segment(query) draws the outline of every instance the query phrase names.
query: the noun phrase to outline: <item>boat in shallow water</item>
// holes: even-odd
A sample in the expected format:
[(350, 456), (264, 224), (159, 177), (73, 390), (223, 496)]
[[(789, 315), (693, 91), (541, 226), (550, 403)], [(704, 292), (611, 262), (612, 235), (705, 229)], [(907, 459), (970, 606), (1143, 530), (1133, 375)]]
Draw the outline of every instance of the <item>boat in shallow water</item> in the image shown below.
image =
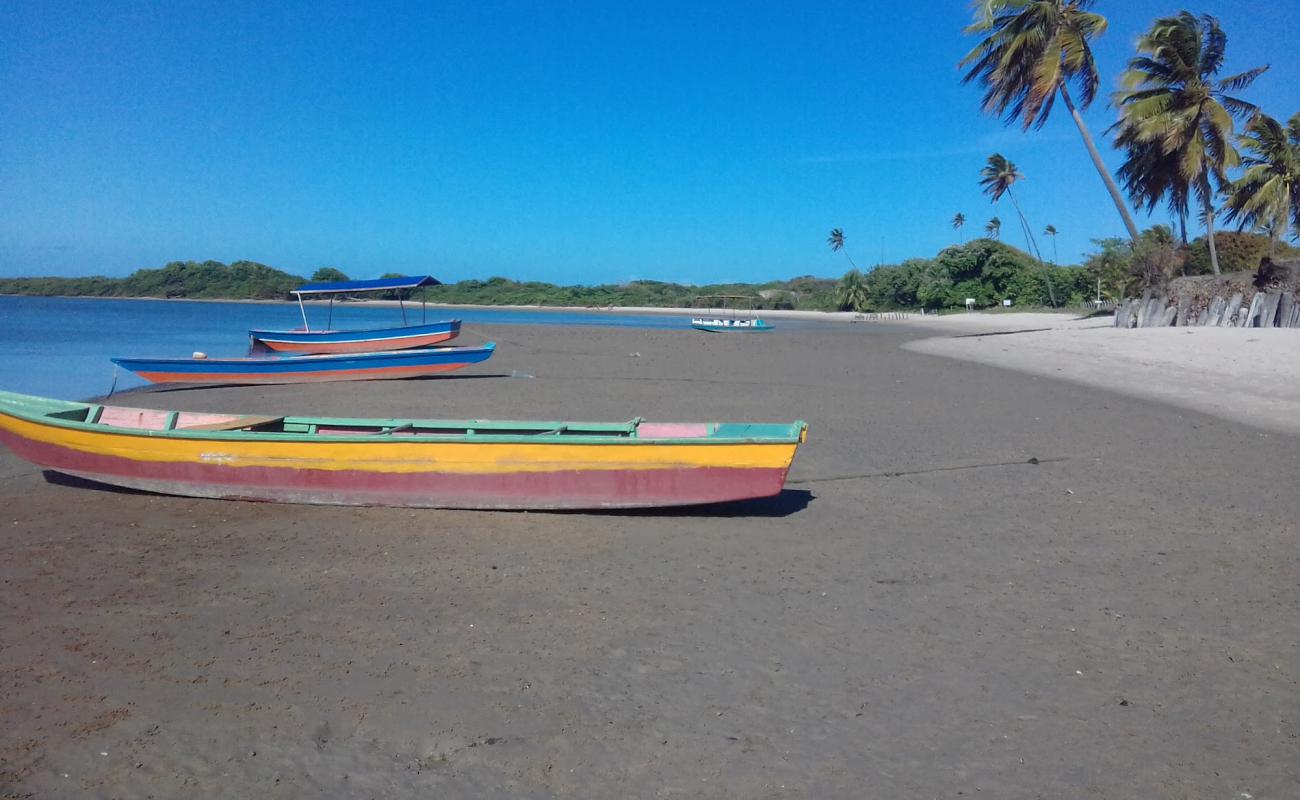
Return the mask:
[[(425, 303), (421, 303), (421, 324), (408, 324), (402, 293), (441, 283), (428, 275), (367, 280), (313, 283), (299, 287), (292, 292), (297, 298), (303, 321), (303, 328), (295, 330), (277, 330), (255, 329), (249, 331), (250, 349), (254, 352), (268, 351), (297, 354), (319, 354), (373, 352), (432, 346), (455, 338), (460, 332), (460, 320), (425, 322)], [(334, 297), (369, 292), (383, 292), (397, 295), (403, 323), (401, 327), (378, 328), (355, 330), (331, 330)], [(311, 330), (303, 297), (325, 297), (329, 299), (328, 316), (325, 329)]]
[(741, 295), (706, 295), (695, 298), (692, 305), (708, 309), (700, 316), (692, 318), (691, 325), (696, 330), (713, 333), (740, 332), (766, 332), (774, 330), (775, 326), (754, 315), (752, 298)]
[(697, 505), (764, 497), (780, 493), (797, 448), (806, 436), (806, 423), (653, 423), (638, 419), (617, 423), (602, 423), (276, 417), (166, 411), (63, 401), (0, 391), (0, 440), (19, 456), (43, 468), (110, 485), (181, 496), (317, 504), (488, 509), (599, 509)]
[(494, 352), (495, 342), (476, 347), (436, 347), (380, 352), (228, 358), (209, 358), (200, 354), (190, 358), (149, 359), (145, 358), (112, 358), (114, 363), (153, 383), (256, 384), (277, 384), (412, 378), (439, 374), (486, 361)]

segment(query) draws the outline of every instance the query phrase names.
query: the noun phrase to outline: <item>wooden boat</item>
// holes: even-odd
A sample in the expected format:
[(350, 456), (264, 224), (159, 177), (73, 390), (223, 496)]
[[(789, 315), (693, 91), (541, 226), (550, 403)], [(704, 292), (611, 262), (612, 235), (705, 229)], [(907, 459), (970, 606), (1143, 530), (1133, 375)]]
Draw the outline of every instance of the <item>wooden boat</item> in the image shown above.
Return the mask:
[(753, 315), (752, 299), (742, 295), (707, 295), (695, 298), (693, 305), (703, 307), (714, 313), (692, 318), (692, 327), (697, 330), (716, 333), (727, 332), (768, 332), (776, 327)]
[(459, 334), (461, 324), (459, 320), (448, 320), (425, 324), (386, 328), (355, 330), (278, 331), (274, 330), (249, 330), (251, 350), (306, 354), (331, 354), (385, 351), (431, 346), (451, 340)]
[[(415, 325), (407, 324), (407, 315), (402, 293), (441, 283), (429, 275), (368, 280), (314, 283), (303, 285), (291, 293), (297, 296), (304, 327), (297, 330), (249, 330), (250, 350), (255, 353), (268, 351), (301, 354), (351, 353), (385, 351), (431, 346), (454, 339), (460, 332), (460, 320), (446, 320), (429, 323), (425, 321), (425, 303), (421, 303), (421, 324)], [(331, 330), (334, 297), (341, 295), (381, 291), (398, 293), (403, 326), (355, 330)], [(305, 296), (326, 296), (329, 300), (329, 311), (325, 329), (311, 330), (303, 300)]]
[(621, 422), (599, 423), (271, 417), (165, 411), (67, 402), (0, 391), (0, 440), (19, 456), (43, 468), (111, 485), (182, 496), (318, 504), (500, 509), (590, 509), (696, 505), (778, 495), (807, 426), (801, 421), (786, 424)]
[(494, 353), (495, 342), (476, 347), (437, 347), (367, 353), (252, 357), (219, 359), (203, 357), (159, 359), (113, 358), (114, 363), (153, 383), (275, 384), (410, 378), (438, 374), (485, 361)]

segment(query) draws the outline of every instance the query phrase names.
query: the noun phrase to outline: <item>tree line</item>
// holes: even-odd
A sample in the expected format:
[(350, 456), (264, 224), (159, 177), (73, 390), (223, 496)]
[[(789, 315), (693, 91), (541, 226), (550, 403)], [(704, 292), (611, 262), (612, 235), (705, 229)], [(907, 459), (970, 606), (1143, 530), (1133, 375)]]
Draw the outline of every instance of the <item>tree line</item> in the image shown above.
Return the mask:
[[(1082, 114), (1098, 97), (1100, 74), (1090, 46), (1109, 27), (1105, 17), (1092, 11), (1094, 0), (984, 0), (976, 4), (975, 19), (963, 32), (979, 40), (961, 61), (962, 81), (983, 87), (982, 110), (1027, 129), (1043, 127), (1059, 100), (1070, 115), (1129, 235), (1125, 246), (1105, 239), (1098, 257), (1124, 256), (1123, 278), (1115, 271), (1110, 284), (1115, 291), (1131, 290), (1177, 273), (1195, 274), (1203, 263), (1214, 275), (1223, 271), (1217, 220), (1265, 235), (1271, 255), (1288, 250), (1283, 240), (1300, 238), (1300, 111), (1283, 124), (1240, 95), (1269, 70), (1267, 64), (1222, 77), (1229, 37), (1215, 16), (1184, 11), (1155, 20), (1138, 41), (1111, 101), (1119, 117), (1106, 131), (1124, 158), (1116, 177), (1110, 174)], [(995, 204), (1005, 195), (1011, 202), (1027, 247), (1041, 267), (1045, 265), (1032, 229), (1011, 189), (1023, 175), (1005, 155), (993, 153), (980, 173), (980, 183)], [(1141, 232), (1129, 207), (1150, 212), (1163, 204), (1177, 222), (1177, 234), (1162, 226)], [(1193, 212), (1205, 227), (1200, 246), (1188, 240), (1187, 223)], [(854, 264), (838, 293), (843, 299), (862, 280)], [(995, 215), (983, 226), (986, 238), (1000, 239), (1003, 221)], [(833, 250), (844, 248), (843, 229), (835, 228), (829, 240)], [(960, 212), (950, 222), (960, 235), (968, 217)], [(1053, 305), (1052, 271), (1044, 271), (1043, 280)], [(1252, 250), (1257, 239), (1240, 239), (1233, 242)], [(1056, 227), (1049, 224), (1043, 231), (1055, 244)]]

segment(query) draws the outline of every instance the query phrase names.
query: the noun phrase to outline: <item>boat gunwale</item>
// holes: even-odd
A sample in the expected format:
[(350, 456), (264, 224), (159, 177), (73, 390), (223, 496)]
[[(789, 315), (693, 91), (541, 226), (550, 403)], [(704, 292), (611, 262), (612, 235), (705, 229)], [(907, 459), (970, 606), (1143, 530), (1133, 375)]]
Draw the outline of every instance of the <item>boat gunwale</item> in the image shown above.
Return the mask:
[(143, 438), (206, 441), (281, 442), (308, 443), (472, 444), (667, 445), (786, 445), (802, 443), (806, 439), (807, 423), (802, 420), (785, 423), (713, 423), (774, 426), (788, 431), (783, 435), (740, 437), (721, 437), (714, 435), (691, 437), (639, 438), (633, 436), (552, 433), (542, 430), (535, 434), (456, 433), (394, 436), (391, 429), (409, 429), (413, 426), (473, 429), (475, 424), (512, 425), (553, 429), (607, 426), (612, 430), (628, 423), (558, 422), (498, 420), (373, 419), (317, 417), (283, 417), (285, 424), (332, 424), (362, 427), (385, 427), (390, 431), (342, 434), (245, 430), (214, 431), (178, 429), (156, 430), (129, 428), (50, 415), (83, 409), (88, 411), (102, 404), (33, 398), (66, 406), (44, 414), (27, 413), (13, 408), (0, 391), (0, 414), (34, 424), (101, 435), (134, 436)]
[[(281, 329), (248, 329), (249, 337), (265, 340), (269, 337), (286, 336), (300, 337), (317, 336), (334, 336), (366, 334), (371, 338), (396, 339), (416, 336), (420, 330), (429, 329), (429, 333), (438, 332), (439, 327), (450, 329), (460, 326), (461, 320), (452, 319), (428, 323), (421, 323), (416, 325), (374, 328), (315, 330), (310, 331)], [(379, 337), (374, 335), (393, 333), (396, 335)], [(290, 338), (283, 341), (297, 342), (301, 339)], [(281, 340), (272, 338), (273, 342)]]

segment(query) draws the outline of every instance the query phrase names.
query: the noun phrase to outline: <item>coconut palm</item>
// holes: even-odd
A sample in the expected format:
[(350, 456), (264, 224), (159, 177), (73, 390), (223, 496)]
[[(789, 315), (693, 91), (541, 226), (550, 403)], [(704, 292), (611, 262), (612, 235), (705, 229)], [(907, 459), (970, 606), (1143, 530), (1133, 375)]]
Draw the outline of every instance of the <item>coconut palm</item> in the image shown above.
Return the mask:
[(1244, 153), (1241, 161), (1246, 168), (1244, 174), (1230, 185), (1228, 195), (1226, 221), (1240, 220), (1238, 228), (1250, 227), (1268, 230), (1271, 236), (1270, 255), (1275, 254), (1277, 241), (1284, 237), (1300, 237), (1300, 112), (1291, 117), (1285, 128), (1276, 120), (1261, 113), (1253, 119), (1240, 139)]
[(1057, 251), (1056, 238), (1058, 234), (1058, 230), (1053, 225), (1049, 224), (1044, 230), (1044, 234), (1051, 237), (1053, 245), (1053, 266), (1059, 263), (1058, 255)]
[(833, 228), (828, 237), (827, 242), (833, 252), (843, 251), (853, 269), (856, 270), (856, 266), (848, 252), (844, 248), (845, 239), (842, 229)]
[(836, 287), (835, 298), (838, 308), (842, 310), (863, 311), (868, 307), (870, 300), (869, 291), (863, 273), (855, 268), (847, 272)]
[[(981, 171), (980, 185), (984, 188), (985, 193), (990, 195), (993, 202), (997, 202), (1004, 194), (1012, 201), (1028, 245), (1041, 266), (1042, 258), (1030, 227), (1015, 197), (1012, 186), (1024, 177), (1015, 164), (1000, 154), (996, 153), (989, 156), (986, 166)], [(1050, 301), (1054, 307), (1056, 303), (1054, 289), (1050, 275), (1045, 275)]]
[(1001, 220), (995, 216), (989, 220), (984, 229), (987, 236), (995, 240), (1000, 238)]
[(1213, 273), (1220, 274), (1214, 235), (1214, 185), (1226, 186), (1228, 170), (1237, 166), (1240, 158), (1233, 144), (1234, 118), (1256, 114), (1256, 106), (1229, 94), (1246, 88), (1269, 67), (1259, 67), (1222, 79), (1215, 78), (1224, 61), (1227, 37), (1215, 17), (1182, 11), (1176, 16), (1157, 19), (1150, 31), (1139, 39), (1136, 55), (1121, 79), (1124, 88), (1113, 96), (1120, 113), (1115, 144), (1127, 150), (1126, 173), (1130, 178), (1130, 195), (1137, 203), (1167, 195), (1172, 205), (1196, 196), (1206, 228)]
[(964, 234), (962, 234), (962, 229), (966, 221), (966, 218), (964, 214), (959, 212), (960, 213), (955, 214), (951, 221), (952, 227), (959, 232), (960, 239), (964, 244)]
[[(1106, 167), (1079, 110), (1088, 108), (1095, 98), (1100, 77), (1089, 44), (1107, 29), (1107, 20), (1100, 15), (1088, 11), (1094, 0), (979, 0), (974, 22), (963, 32), (984, 37), (961, 61), (959, 67), (968, 68), (962, 83), (977, 82), (984, 86), (983, 110), (1003, 117), (1008, 123), (1020, 119), (1025, 129), (1044, 126), (1058, 96), (1069, 110), (1095, 166), (1113, 201), (1133, 242), (1140, 235), (1116, 183)], [(1079, 91), (1078, 107), (1070, 93), (1070, 84)]]

